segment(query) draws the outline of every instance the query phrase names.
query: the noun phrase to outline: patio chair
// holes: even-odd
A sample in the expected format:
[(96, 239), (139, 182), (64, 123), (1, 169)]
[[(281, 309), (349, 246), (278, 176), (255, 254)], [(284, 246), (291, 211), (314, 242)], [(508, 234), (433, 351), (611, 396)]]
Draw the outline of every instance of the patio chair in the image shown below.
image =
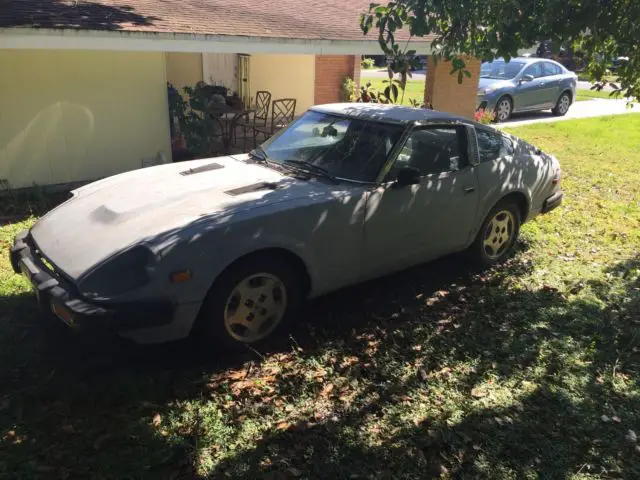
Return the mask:
[(271, 100), (271, 93), (267, 91), (258, 91), (256, 94), (256, 99), (255, 112), (236, 122), (236, 128), (234, 132), (234, 142), (236, 145), (238, 140), (237, 133), (237, 129), (241, 127), (243, 134), (243, 146), (246, 150), (246, 140), (249, 138), (248, 133), (251, 129), (253, 139), (253, 129), (256, 127), (266, 128)]
[(272, 104), (272, 114), (270, 124), (263, 127), (256, 127), (253, 129), (254, 135), (254, 149), (257, 144), (258, 136), (263, 135), (265, 140), (286, 126), (293, 121), (295, 115), (296, 99), (287, 98), (274, 100)]

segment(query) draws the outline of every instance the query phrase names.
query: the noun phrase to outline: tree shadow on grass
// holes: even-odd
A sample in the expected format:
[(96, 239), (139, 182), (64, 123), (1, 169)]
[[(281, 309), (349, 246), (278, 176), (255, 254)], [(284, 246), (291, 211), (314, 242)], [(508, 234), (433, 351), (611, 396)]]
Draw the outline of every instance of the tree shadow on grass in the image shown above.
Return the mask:
[[(620, 289), (603, 306), (596, 301), (566, 297), (553, 289), (527, 290), (512, 288), (511, 277), (527, 272), (531, 266), (518, 259), (489, 274), (469, 272), (464, 257), (457, 255), (309, 302), (289, 341), (273, 343), (259, 352), (231, 356), (195, 354), (189, 342), (146, 348), (107, 342), (80, 341), (63, 333), (52, 341), (46, 330), (28, 326), (34, 315), (33, 299), (25, 294), (1, 299), (0, 380), (0, 474), (13, 479), (39, 475), (77, 479), (95, 473), (104, 478), (194, 478), (203, 456), (236, 445), (214, 464), (213, 477), (252, 478), (306, 476), (312, 478), (433, 478), (442, 474), (455, 478), (562, 478), (577, 471), (634, 477), (638, 455), (624, 434), (640, 422), (638, 399), (629, 393), (629, 385), (637, 375), (638, 304), (637, 259), (614, 267), (610, 273), (620, 280)], [(193, 401), (205, 408), (211, 402), (216, 405), (208, 421), (219, 427), (170, 422), (186, 414)], [(239, 440), (244, 424), (280, 416), (284, 422), (255, 434), (244, 445)], [(327, 377), (313, 379), (310, 373), (329, 369)], [(242, 378), (229, 376), (229, 372), (242, 372)], [(601, 296), (612, 294), (602, 286)]]

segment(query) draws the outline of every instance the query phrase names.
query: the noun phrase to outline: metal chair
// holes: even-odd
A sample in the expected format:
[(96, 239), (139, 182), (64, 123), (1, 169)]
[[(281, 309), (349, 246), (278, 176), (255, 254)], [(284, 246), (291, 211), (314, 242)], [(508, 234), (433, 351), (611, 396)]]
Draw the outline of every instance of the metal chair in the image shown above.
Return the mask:
[(257, 144), (258, 136), (260, 133), (267, 139), (278, 131), (286, 126), (293, 121), (295, 115), (296, 99), (288, 98), (274, 100), (272, 104), (272, 114), (270, 124), (264, 127), (254, 127), (254, 149)]
[(242, 128), (243, 134), (243, 146), (246, 150), (246, 141), (248, 137), (248, 130), (252, 130), (256, 127), (260, 127), (265, 128), (267, 124), (271, 99), (271, 93), (267, 91), (258, 91), (256, 94), (256, 99), (255, 112), (251, 115), (247, 115), (247, 117), (236, 122), (236, 130), (234, 133), (234, 143), (237, 143), (237, 128)]

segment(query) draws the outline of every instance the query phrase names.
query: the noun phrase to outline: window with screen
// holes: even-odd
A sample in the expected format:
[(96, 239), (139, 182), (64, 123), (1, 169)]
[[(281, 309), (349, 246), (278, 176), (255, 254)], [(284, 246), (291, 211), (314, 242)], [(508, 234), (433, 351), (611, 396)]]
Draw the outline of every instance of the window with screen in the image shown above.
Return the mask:
[(485, 162), (513, 155), (514, 151), (513, 145), (510, 139), (497, 132), (493, 132), (481, 129), (476, 130), (480, 162)]
[(465, 167), (467, 163), (466, 156), (466, 145), (464, 141), (464, 136), (457, 127), (434, 127), (416, 130), (411, 133), (398, 157), (394, 170), (397, 175), (397, 169), (412, 167), (419, 170), (421, 176), (457, 171)]

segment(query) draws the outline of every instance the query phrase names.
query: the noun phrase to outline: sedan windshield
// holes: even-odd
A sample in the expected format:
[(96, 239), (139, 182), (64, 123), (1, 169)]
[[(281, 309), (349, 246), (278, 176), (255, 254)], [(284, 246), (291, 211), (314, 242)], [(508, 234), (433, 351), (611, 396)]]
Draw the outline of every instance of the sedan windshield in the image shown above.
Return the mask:
[(401, 126), (339, 116), (312, 111), (309, 111), (279, 135), (273, 137), (261, 146), (268, 160), (317, 174), (323, 171), (332, 177), (363, 182), (374, 182), (377, 175), (391, 151), (402, 135), (404, 128)]
[(481, 68), (480, 77), (483, 78), (506, 79), (514, 79), (520, 71), (521, 71), (525, 64), (524, 62), (514, 61), (506, 62), (503, 60), (493, 60), (495, 61), (482, 63)]

